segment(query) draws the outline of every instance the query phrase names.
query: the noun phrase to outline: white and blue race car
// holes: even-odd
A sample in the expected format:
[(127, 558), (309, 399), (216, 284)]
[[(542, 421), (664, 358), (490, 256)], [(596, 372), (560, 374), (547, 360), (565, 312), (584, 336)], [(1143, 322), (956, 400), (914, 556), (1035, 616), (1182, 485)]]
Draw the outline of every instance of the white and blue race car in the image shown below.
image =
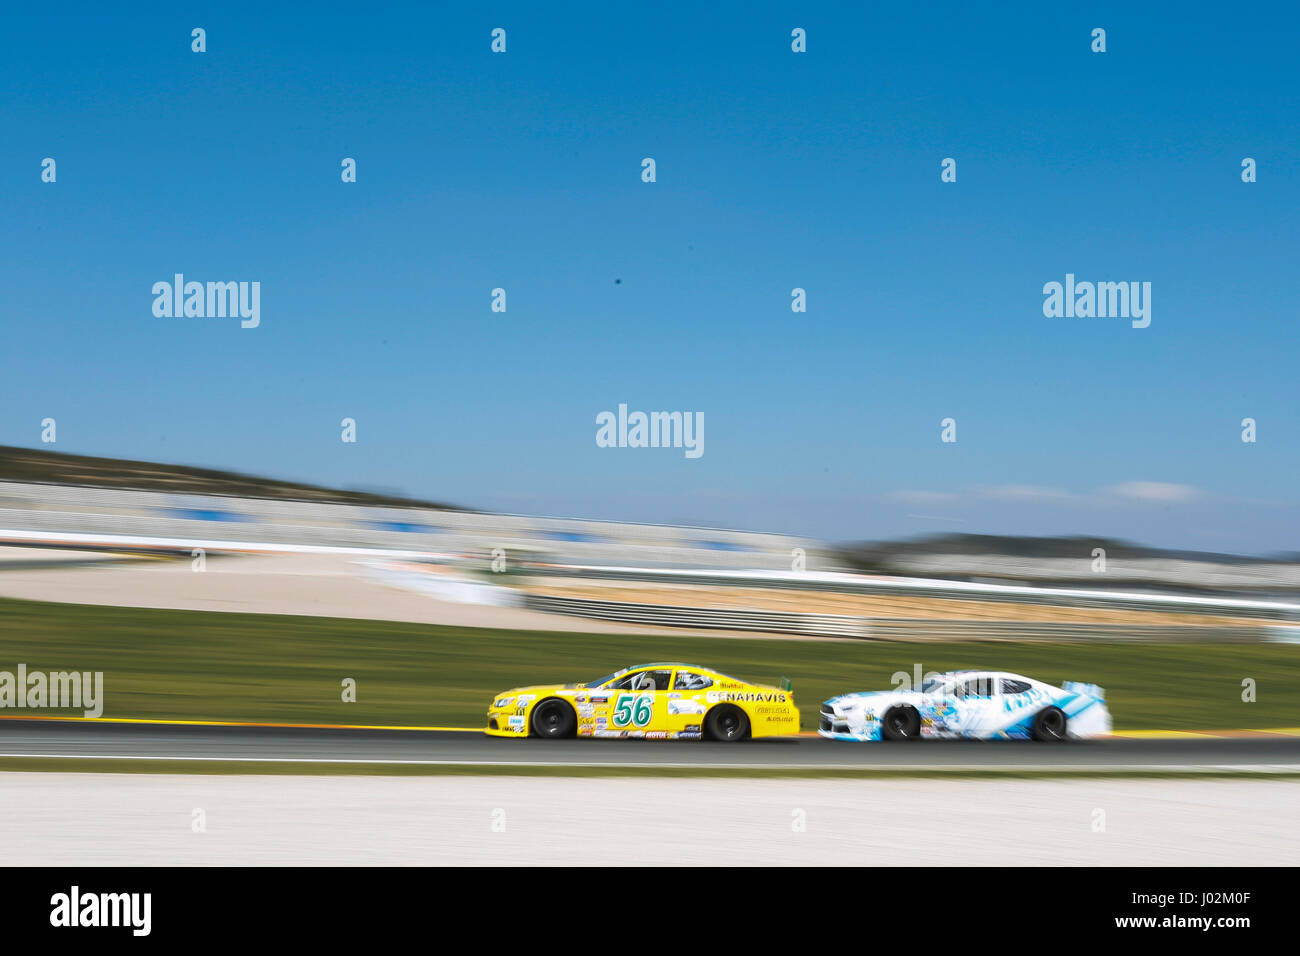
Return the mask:
[(929, 675), (919, 689), (897, 689), (888, 691), (851, 693), (826, 700), (820, 712), (819, 734), (827, 738), (850, 741), (903, 740), (922, 738), (1024, 739), (1048, 741), (1109, 735), (1113, 726), (1102, 689), (1092, 684), (1066, 682), (1059, 687), (1007, 672), (968, 670)]

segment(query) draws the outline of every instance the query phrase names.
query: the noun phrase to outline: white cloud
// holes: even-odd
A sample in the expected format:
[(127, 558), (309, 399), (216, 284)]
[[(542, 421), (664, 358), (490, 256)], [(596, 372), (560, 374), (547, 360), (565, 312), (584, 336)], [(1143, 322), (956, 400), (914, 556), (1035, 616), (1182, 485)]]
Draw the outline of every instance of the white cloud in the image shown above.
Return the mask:
[(1105, 490), (1112, 495), (1132, 500), (1159, 503), (1181, 503), (1191, 501), (1201, 496), (1199, 489), (1189, 485), (1148, 481), (1130, 481), (1119, 484)]

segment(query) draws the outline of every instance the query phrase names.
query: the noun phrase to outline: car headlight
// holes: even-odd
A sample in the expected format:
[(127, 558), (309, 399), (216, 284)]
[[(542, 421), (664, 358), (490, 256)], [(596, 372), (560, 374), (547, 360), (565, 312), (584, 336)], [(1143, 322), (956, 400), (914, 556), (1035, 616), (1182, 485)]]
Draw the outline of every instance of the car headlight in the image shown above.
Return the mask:
[(497, 709), (506, 708), (510, 707), (514, 700), (514, 697), (501, 697), (494, 701), (493, 707)]

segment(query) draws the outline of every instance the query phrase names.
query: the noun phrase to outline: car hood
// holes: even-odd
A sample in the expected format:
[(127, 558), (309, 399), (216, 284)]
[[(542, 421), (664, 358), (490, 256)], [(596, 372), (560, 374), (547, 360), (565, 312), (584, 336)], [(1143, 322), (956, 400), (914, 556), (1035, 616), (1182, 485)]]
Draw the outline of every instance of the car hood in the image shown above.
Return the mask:
[(550, 684), (548, 685), (534, 685), (514, 688), (500, 692), (495, 695), (494, 699), (499, 699), (503, 697), (515, 697), (523, 695), (538, 695), (547, 693), (551, 693), (566, 686), (577, 686), (571, 685)]

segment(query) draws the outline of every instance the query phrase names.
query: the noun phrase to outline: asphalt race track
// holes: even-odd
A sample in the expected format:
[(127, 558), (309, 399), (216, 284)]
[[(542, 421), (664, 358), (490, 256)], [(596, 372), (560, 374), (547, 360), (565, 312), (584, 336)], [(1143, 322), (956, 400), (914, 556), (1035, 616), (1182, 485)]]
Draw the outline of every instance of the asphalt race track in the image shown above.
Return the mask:
[(0, 757), (52, 757), (138, 759), (454, 765), (774, 769), (1079, 770), (1086, 771), (1238, 769), (1264, 771), (1300, 771), (1300, 737), (1110, 739), (1049, 744), (1014, 741), (991, 742), (939, 741), (853, 744), (806, 737), (761, 740), (727, 744), (708, 742), (589, 740), (544, 741), (491, 738), (476, 732), (333, 729), (253, 726), (213, 726), (9, 720), (0, 720)]

